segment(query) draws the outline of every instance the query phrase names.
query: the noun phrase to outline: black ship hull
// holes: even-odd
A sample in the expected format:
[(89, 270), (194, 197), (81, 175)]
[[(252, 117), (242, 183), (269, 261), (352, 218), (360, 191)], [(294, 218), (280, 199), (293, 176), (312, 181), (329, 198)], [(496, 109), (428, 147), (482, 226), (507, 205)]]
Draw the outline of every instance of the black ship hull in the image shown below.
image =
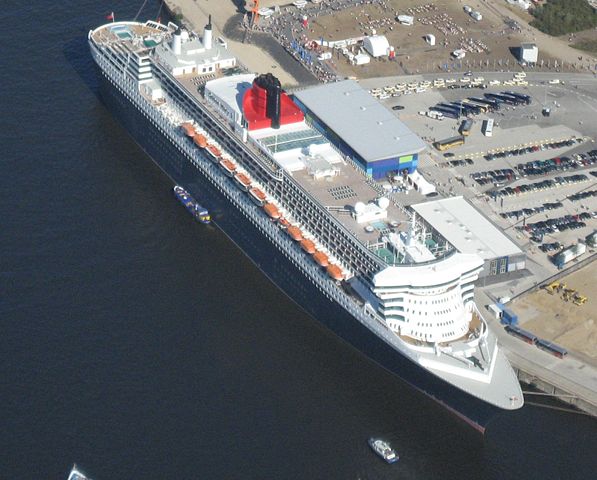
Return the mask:
[[(411, 361), (379, 338), (337, 303), (329, 299), (263, 234), (164, 136), (150, 122), (141, 112), (100, 73), (100, 92), (102, 100), (133, 138), (174, 183), (184, 185), (191, 195), (199, 195), (208, 202), (215, 223), (260, 269), (270, 280), (312, 317), (377, 364), (432, 398), (479, 431), (484, 432), (486, 426), (501, 410), (445, 382)], [(231, 188), (235, 188), (232, 179), (228, 179)], [(262, 214), (256, 206), (256, 215)]]

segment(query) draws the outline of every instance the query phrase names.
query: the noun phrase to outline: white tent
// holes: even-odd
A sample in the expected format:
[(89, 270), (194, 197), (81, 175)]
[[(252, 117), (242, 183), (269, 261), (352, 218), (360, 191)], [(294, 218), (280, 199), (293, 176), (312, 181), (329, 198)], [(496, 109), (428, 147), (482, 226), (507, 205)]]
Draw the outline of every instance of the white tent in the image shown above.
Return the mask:
[(365, 53), (361, 52), (353, 57), (352, 62), (356, 65), (364, 65), (370, 63), (370, 56)]
[(434, 34), (426, 34), (424, 37), (425, 40), (429, 45), (434, 46), (436, 45), (436, 39)]
[(369, 36), (364, 39), (364, 47), (370, 55), (376, 58), (382, 56), (388, 55), (389, 49), (389, 43), (386, 37), (382, 35), (376, 35), (372, 36)]

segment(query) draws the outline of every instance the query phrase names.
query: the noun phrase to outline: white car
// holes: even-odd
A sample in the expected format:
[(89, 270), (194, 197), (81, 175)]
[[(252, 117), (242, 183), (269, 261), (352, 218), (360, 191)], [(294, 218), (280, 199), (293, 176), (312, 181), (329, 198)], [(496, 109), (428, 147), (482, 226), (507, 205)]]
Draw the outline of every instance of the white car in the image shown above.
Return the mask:
[(264, 7), (265, 8), (260, 8), (258, 11), (258, 15), (262, 17), (267, 18), (274, 14), (274, 10), (270, 8)]
[(489, 83), (489, 85), (494, 86), (502, 84), (500, 80), (491, 80)]
[(549, 84), (559, 84), (560, 82), (560, 80), (558, 79), (553, 79), (548, 81)]

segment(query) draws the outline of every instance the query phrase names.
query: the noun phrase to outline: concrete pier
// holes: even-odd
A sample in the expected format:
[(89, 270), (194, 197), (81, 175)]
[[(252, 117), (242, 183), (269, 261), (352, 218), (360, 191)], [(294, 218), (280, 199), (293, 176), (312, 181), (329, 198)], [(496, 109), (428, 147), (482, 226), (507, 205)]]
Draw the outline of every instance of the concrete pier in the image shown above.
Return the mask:
[[(496, 334), (501, 347), (515, 370), (520, 381), (536, 388), (541, 391), (557, 397), (558, 399), (594, 416), (597, 416), (597, 369), (583, 359), (578, 357), (572, 352), (562, 359), (556, 357), (507, 333), (497, 319), (490, 319), (488, 314), (485, 315), (492, 329)], [(486, 294), (478, 290), (476, 300), (481, 307), (492, 302)]]

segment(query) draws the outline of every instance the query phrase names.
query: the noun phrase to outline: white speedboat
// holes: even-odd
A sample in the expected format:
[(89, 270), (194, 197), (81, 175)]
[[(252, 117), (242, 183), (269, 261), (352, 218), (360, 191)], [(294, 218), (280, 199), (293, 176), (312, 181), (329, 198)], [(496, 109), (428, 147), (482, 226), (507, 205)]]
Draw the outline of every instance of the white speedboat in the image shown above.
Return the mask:
[(382, 458), (388, 463), (393, 463), (399, 460), (399, 457), (395, 450), (392, 449), (389, 443), (381, 439), (373, 437), (368, 440), (369, 445), (373, 450), (377, 454)]

